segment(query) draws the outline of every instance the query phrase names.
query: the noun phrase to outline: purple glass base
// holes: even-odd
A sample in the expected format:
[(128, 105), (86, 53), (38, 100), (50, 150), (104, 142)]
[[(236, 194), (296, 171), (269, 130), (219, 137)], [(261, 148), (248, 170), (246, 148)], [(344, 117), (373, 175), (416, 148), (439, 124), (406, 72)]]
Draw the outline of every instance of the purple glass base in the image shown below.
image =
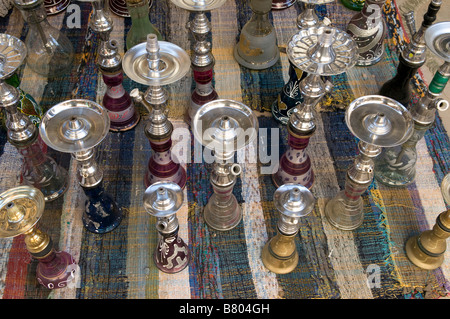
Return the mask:
[(186, 171), (183, 167), (173, 155), (170, 150), (172, 143), (171, 137), (167, 139), (162, 141), (150, 141), (151, 148), (154, 152), (150, 158), (148, 164), (148, 168), (144, 178), (144, 183), (146, 188), (158, 181), (169, 181), (178, 184), (182, 190), (184, 188), (186, 183), (187, 177)]
[(314, 175), (312, 170), (310, 158), (309, 157), (305, 150), (309, 142), (310, 135), (306, 136), (294, 136), (289, 129), (289, 136), (288, 140), (289, 148), (281, 157), (278, 171), (272, 175), (272, 180), (277, 187), (289, 183), (293, 183), (302, 185), (308, 188), (311, 188), (314, 181)]
[(181, 271), (187, 267), (190, 261), (190, 254), (188, 246), (184, 242), (177, 234), (169, 236), (164, 236), (159, 242), (157, 247), (154, 252), (153, 257), (156, 267), (161, 271), (167, 273), (176, 273)]
[(103, 106), (107, 109), (110, 120), (110, 131), (118, 132), (130, 130), (136, 126), (140, 119), (140, 115), (136, 110), (133, 102), (128, 92), (124, 88), (122, 84), (123, 80), (123, 72), (119, 72), (115, 74), (103, 74), (103, 80), (107, 86), (107, 90), (103, 98)]
[(149, 161), (148, 169), (145, 176), (144, 181), (145, 186), (148, 187), (156, 182), (161, 181), (168, 181), (173, 182), (179, 185), (181, 189), (184, 189), (186, 183), (187, 177), (186, 171), (181, 165), (176, 163), (172, 161), (170, 164), (164, 165), (160, 165), (155, 162), (152, 156)]
[(36, 274), (38, 282), (42, 285), (49, 289), (54, 289), (63, 288), (67, 286), (75, 277), (75, 273), (77, 268), (76, 263), (72, 256), (66, 252), (62, 251), (61, 252), (57, 252), (53, 250), (48, 256), (41, 259), (39, 259), (39, 263), (37, 267)]

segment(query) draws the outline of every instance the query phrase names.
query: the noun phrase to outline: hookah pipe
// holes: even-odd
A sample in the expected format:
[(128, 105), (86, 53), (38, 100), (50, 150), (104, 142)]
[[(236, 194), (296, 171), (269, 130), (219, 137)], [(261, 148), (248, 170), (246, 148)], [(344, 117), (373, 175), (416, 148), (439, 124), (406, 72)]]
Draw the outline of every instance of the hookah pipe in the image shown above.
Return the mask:
[(191, 58), (191, 63), (194, 79), (196, 86), (191, 95), (190, 105), (186, 114), (186, 122), (190, 123), (198, 109), (205, 103), (218, 99), (218, 95), (212, 84), (213, 76), (213, 68), (216, 63), (211, 51), (212, 44), (206, 39), (211, 30), (211, 24), (204, 12), (222, 7), (226, 0), (211, 1), (195, 0), (191, 2), (187, 2), (183, 0), (171, 0), (173, 4), (183, 9), (195, 12), (194, 18), (186, 23), (186, 27), (191, 33), (194, 39), (192, 47), (193, 51)]
[(2, 47), (7, 46), (7, 50), (2, 49), (2, 52), (8, 52), (0, 55), (0, 106), (5, 108), (7, 117), (6, 125), (7, 129), (7, 138), (11, 145), (13, 145), (23, 157), (24, 161), (21, 170), (21, 182), (38, 188), (44, 195), (46, 201), (51, 201), (61, 196), (65, 192), (67, 185), (66, 171), (55, 162), (56, 161), (47, 155), (47, 148), (41, 139), (38, 130), (28, 117), (18, 110), (18, 106), (20, 103), (20, 93), (18, 89), (6, 83), (5, 79), (17, 69), (22, 63), (27, 54), (27, 50), (23, 42), (12, 36), (7, 35), (8, 41), (0, 45)]
[[(156, 34), (148, 34), (146, 43), (139, 44), (131, 48), (124, 56), (124, 71), (131, 79), (140, 83), (149, 85), (148, 89), (143, 93), (134, 88), (130, 94), (136, 103), (141, 103), (150, 112), (149, 119), (145, 126), (144, 131), (154, 152), (148, 161), (148, 168), (144, 178), (146, 188), (157, 181), (172, 181), (184, 188), (186, 181), (186, 171), (180, 163), (173, 160), (171, 151), (173, 126), (167, 115), (168, 111), (167, 107), (168, 93), (161, 85), (173, 83), (183, 77), (189, 71), (190, 65), (185, 63), (190, 61), (186, 52), (172, 43), (158, 40)], [(180, 68), (173, 68), (174, 65), (180, 65)]]
[(312, 194), (306, 187), (296, 184), (284, 184), (278, 188), (275, 192), (273, 200), (275, 208), (279, 211), (280, 215), (277, 224), (277, 235), (268, 241), (263, 248), (261, 256), (264, 266), (276, 274), (285, 274), (294, 270), (298, 263), (299, 257), (295, 244), (295, 237), (298, 233), (300, 226), (300, 222), (301, 218), (307, 215), (313, 210), (314, 206), (315, 200)]
[(176, 213), (180, 208), (183, 202), (183, 193), (180, 187), (176, 184), (172, 182), (156, 182), (146, 189), (143, 200), (146, 211), (151, 215), (157, 218), (156, 228), (160, 236), (157, 246), (153, 254), (153, 260), (158, 269), (166, 273), (176, 273), (181, 271), (187, 267), (191, 258), (189, 248), (182, 238), (178, 236), (179, 225)]
[(422, 24), (418, 31), (415, 30), (414, 23), (413, 12), (411, 12), (406, 16), (408, 25), (412, 34), (412, 39), (408, 45), (401, 53), (399, 57), (399, 63), (396, 76), (384, 84), (381, 88), (379, 94), (385, 96), (390, 97), (406, 106), (411, 99), (411, 90), (410, 81), (420, 67), (425, 63), (426, 59), (425, 30), (431, 26), (436, 19), (436, 16), (442, 3), (442, 0), (432, 0), (429, 5), (428, 9), (423, 18)]
[(9, 238), (24, 235), (24, 240), (28, 251), (34, 259), (38, 261), (36, 272), (36, 278), (40, 284), (49, 289), (54, 289), (66, 287), (68, 283), (74, 279), (77, 267), (74, 258), (68, 253), (64, 251), (56, 251), (50, 236), (36, 227), (37, 222), (41, 219), (45, 205), (44, 195), (36, 188), (29, 186), (21, 186), (7, 190), (0, 195), (0, 238)]
[[(405, 246), (406, 255), (411, 262), (418, 267), (427, 270), (432, 270), (441, 266), (444, 260), (444, 253), (446, 252), (447, 246), (446, 240), (450, 235), (450, 211), (449, 209), (439, 214), (436, 219), (436, 223), (431, 230), (427, 230), (419, 234), (408, 239)], [(447, 174), (444, 178), (441, 184), (441, 191), (445, 201), (448, 205), (450, 202), (450, 195), (449, 186), (450, 174)]]
[(139, 113), (135, 109), (134, 105), (129, 93), (125, 90), (122, 83), (123, 81), (122, 60), (117, 48), (117, 41), (110, 39), (110, 34), (113, 29), (113, 22), (109, 16), (105, 14), (104, 5), (105, 0), (94, 0), (92, 5), (93, 7), (92, 19), (90, 21), (90, 27), (99, 37), (99, 41), (97, 65), (102, 72), (102, 77), (104, 82), (107, 86), (106, 92), (103, 98), (103, 106), (107, 109), (110, 120), (110, 130), (118, 132), (130, 130), (138, 124), (140, 117)]
[(110, 121), (106, 110), (100, 105), (92, 101), (82, 99), (66, 100), (57, 104), (47, 111), (39, 128), (44, 142), (55, 150), (66, 153), (70, 153), (77, 162), (77, 176), (79, 183), (87, 197), (85, 204), (85, 210), (82, 217), (84, 227), (92, 233), (103, 234), (114, 230), (122, 221), (124, 214), (122, 210), (108, 193), (103, 188), (103, 172), (95, 158), (95, 147), (102, 142), (108, 133)]
[(443, 91), (450, 77), (450, 54), (445, 44), (450, 37), (448, 31), (449, 22), (442, 22), (434, 25), (427, 29), (425, 36), (425, 42), (429, 49), (434, 53), (445, 60), (436, 72), (427, 89), (425, 86), (425, 93), (416, 104), (412, 105), (410, 109), (414, 124), (414, 133), (405, 143), (397, 147), (385, 149), (382, 155), (377, 158), (375, 162), (376, 168), (375, 176), (378, 181), (389, 186), (405, 186), (413, 182), (416, 174), (415, 166), (417, 161), (416, 146), (417, 142), (423, 137), (426, 132), (434, 123), (436, 110), (444, 111), (448, 109), (449, 105), (448, 101), (438, 97)]

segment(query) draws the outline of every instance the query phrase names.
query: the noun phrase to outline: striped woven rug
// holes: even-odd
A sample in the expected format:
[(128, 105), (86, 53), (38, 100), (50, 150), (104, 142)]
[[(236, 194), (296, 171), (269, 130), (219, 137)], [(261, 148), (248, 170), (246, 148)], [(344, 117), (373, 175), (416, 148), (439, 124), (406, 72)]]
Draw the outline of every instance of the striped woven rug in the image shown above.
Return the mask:
[[(446, 252), (443, 266), (433, 271), (420, 270), (409, 262), (404, 251), (404, 244), (409, 237), (432, 227), (438, 214), (447, 209), (440, 191), (441, 180), (449, 170), (450, 157), (448, 136), (438, 115), (435, 124), (417, 144), (417, 176), (414, 183), (406, 188), (394, 189), (373, 182), (363, 196), (365, 217), (363, 225), (355, 231), (345, 232), (333, 228), (324, 217), (324, 206), (344, 185), (346, 171), (357, 153), (357, 141), (344, 123), (345, 106), (359, 96), (377, 93), (380, 86), (395, 74), (399, 49), (407, 41), (394, 0), (387, 0), (384, 10), (388, 30), (384, 58), (374, 66), (363, 68), (356, 67), (341, 75), (333, 77), (334, 89), (323, 101), (317, 114), (317, 129), (310, 142), (308, 149), (316, 179), (312, 189), (316, 202), (313, 212), (301, 220), (300, 232), (295, 239), (300, 259), (295, 271), (285, 275), (276, 275), (265, 268), (260, 257), (263, 245), (276, 234), (276, 224), (279, 216), (272, 202), (275, 189), (270, 175), (261, 173), (264, 163), (242, 163), (243, 171), (234, 189), (234, 193), (243, 210), (243, 219), (235, 229), (225, 232), (217, 232), (208, 228), (203, 219), (202, 211), (212, 193), (209, 178), (211, 166), (187, 161), (185, 165), (188, 175), (183, 207), (178, 213), (180, 235), (189, 245), (192, 255), (191, 263), (184, 271), (171, 275), (159, 272), (153, 263), (152, 256), (158, 237), (154, 218), (147, 214), (143, 207), (144, 186), (142, 177), (152, 151), (143, 131), (147, 113), (140, 109), (143, 118), (135, 129), (121, 133), (110, 133), (98, 148), (98, 161), (104, 171), (104, 182), (106, 189), (126, 212), (126, 217), (115, 231), (102, 235), (91, 234), (83, 228), (81, 220), (85, 197), (76, 179), (76, 162), (68, 155), (49, 150), (50, 155), (69, 171), (70, 186), (64, 197), (48, 204), (39, 227), (50, 235), (58, 249), (72, 253), (80, 268), (76, 284), (67, 288), (50, 291), (40, 286), (35, 277), (36, 261), (32, 260), (21, 237), (0, 240), (0, 296), (4, 299), (36, 298), (77, 299), (140, 299), (145, 298), (240, 299), (244, 298), (331, 299), (439, 298), (447, 295), (450, 275), (450, 252)], [(282, 53), (279, 61), (267, 70), (253, 71), (236, 64), (232, 53), (241, 29), (250, 18), (251, 12), (248, 1), (229, 0), (220, 8), (207, 14), (211, 21), (213, 54), (216, 60), (214, 85), (220, 97), (243, 102), (258, 112), (259, 128), (267, 128), (268, 154), (285, 151), (287, 146), (287, 130), (272, 119), (270, 107), (288, 78), (288, 58)], [(49, 17), (49, 22), (68, 36), (74, 46), (76, 57), (71, 73), (51, 80), (38, 76), (26, 65), (20, 68), (21, 88), (32, 96), (45, 110), (59, 102), (73, 98), (82, 98), (100, 102), (106, 89), (95, 63), (97, 38), (88, 28), (91, 7), (90, 3), (73, 1), (72, 6), (62, 13)], [(188, 31), (183, 27), (193, 14), (174, 6), (169, 0), (154, 0), (150, 12), (150, 20), (160, 31), (164, 39), (191, 53)], [(166, 87), (169, 93), (169, 115), (176, 128), (190, 128), (182, 119), (188, 105), (193, 84), (189, 74), (181, 80)], [(2, 131), (0, 138), (0, 192), (18, 186), (19, 156)], [(302, 6), (297, 4), (285, 10), (271, 12), (269, 18), (276, 30), (279, 46), (284, 46), (297, 30), (295, 23)], [(335, 26), (344, 29), (355, 12), (347, 9), (338, 1), (317, 8), (320, 19), (327, 15)], [(0, 19), (0, 31), (25, 39), (28, 29), (19, 11), (13, 8), (6, 17)], [(111, 15), (115, 26), (110, 38), (116, 39), (123, 55), (126, 35), (131, 26), (131, 19)], [(419, 72), (413, 82), (416, 101), (430, 79), (424, 79)], [(75, 6), (81, 11), (81, 28), (68, 28), (67, 20), (72, 19)], [(137, 87), (144, 90), (125, 76), (124, 85), (127, 90)], [(380, 274), (380, 282), (370, 282), (373, 272)], [(194, 138), (190, 135), (184, 137), (193, 149)], [(270, 135), (271, 129), (278, 129), (279, 136)]]

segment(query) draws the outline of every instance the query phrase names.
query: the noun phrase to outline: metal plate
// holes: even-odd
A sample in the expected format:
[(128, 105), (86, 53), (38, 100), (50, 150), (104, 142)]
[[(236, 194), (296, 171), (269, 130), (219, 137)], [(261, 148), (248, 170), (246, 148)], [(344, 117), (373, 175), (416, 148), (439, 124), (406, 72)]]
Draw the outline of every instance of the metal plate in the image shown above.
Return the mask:
[[(204, 104), (196, 113), (192, 121), (194, 137), (204, 146), (212, 150), (216, 150), (236, 151), (246, 146), (256, 139), (259, 127), (257, 118), (250, 108), (242, 103), (236, 101), (224, 99), (219, 99)], [(228, 128), (221, 128), (221, 120), (226, 119), (230, 124)]]
[(146, 42), (137, 45), (128, 50), (123, 57), (122, 65), (124, 73), (135, 82), (151, 86), (164, 85), (173, 83), (181, 79), (189, 72), (191, 65), (190, 57), (182, 48), (172, 43), (164, 41), (158, 41), (160, 49), (160, 60), (165, 64), (165, 68), (161, 71), (152, 71), (149, 67), (147, 57)]
[[(110, 11), (119, 16), (124, 17), (130, 17), (130, 15), (126, 5), (126, 1), (124, 0), (109, 0), (109, 5)], [(149, 4), (149, 11), (153, 3), (153, 0), (148, 0)]]
[[(40, 190), (36, 188), (28, 186), (20, 186), (8, 190), (0, 194), (0, 237), (5, 238), (14, 237), (23, 234), (29, 230), (38, 222), (42, 215), (44, 210), (45, 204), (44, 196)], [(17, 209), (18, 213), (12, 214), (8, 208), (11, 204)]]
[(425, 41), (428, 48), (434, 53), (447, 62), (450, 62), (450, 22), (441, 22), (433, 25), (428, 28), (425, 33)]
[[(345, 118), (347, 125), (352, 133), (361, 140), (367, 143), (382, 147), (391, 147), (402, 144), (411, 136), (414, 130), (412, 117), (409, 111), (400, 103), (390, 98), (377, 95), (371, 95), (358, 98), (351, 102), (347, 109)], [(378, 113), (384, 115), (385, 122), (379, 124), (375, 123), (375, 118)]]
[[(336, 28), (327, 26), (315, 26), (306, 29), (302, 29), (292, 37), (287, 46), (287, 54), (290, 61), (298, 68), (306, 72), (326, 76), (341, 74), (356, 64), (358, 57), (358, 48), (356, 43), (349, 34)], [(332, 35), (332, 42), (329, 47), (334, 52), (334, 56), (328, 60), (325, 60), (331, 56), (326, 55), (322, 55), (322, 61), (316, 57), (311, 56), (315, 46), (319, 44), (320, 39), (324, 33)]]
[(183, 9), (191, 11), (208, 11), (219, 8), (220, 7), (227, 1), (225, 0), (171, 0), (172, 3), (177, 6)]
[(21, 66), (27, 54), (27, 49), (25, 45), (21, 40), (16, 37), (4, 33), (0, 35), (0, 78), (3, 79), (7, 78), (15, 72), (17, 68)]
[(313, 209), (315, 203), (315, 199), (311, 192), (304, 186), (297, 184), (289, 183), (281, 186), (274, 192), (273, 200), (275, 207), (281, 214), (292, 217), (300, 217), (308, 215)]
[[(54, 106), (45, 113), (39, 128), (41, 137), (46, 144), (55, 150), (66, 153), (71, 153), (88, 150), (96, 146), (105, 138), (108, 133), (110, 125), (110, 120), (107, 111), (103, 107), (96, 103), (88, 100), (78, 99), (61, 102)], [(82, 123), (82, 127), (78, 129), (70, 130), (68, 125), (69, 121), (77, 119)]]
[[(153, 184), (147, 188), (144, 194), (143, 201), (144, 207), (148, 213), (158, 218), (171, 216), (177, 212), (183, 203), (183, 192), (178, 184), (171, 182), (165, 182), (161, 181)], [(164, 201), (158, 198), (158, 193), (160, 190), (167, 191), (167, 197)]]

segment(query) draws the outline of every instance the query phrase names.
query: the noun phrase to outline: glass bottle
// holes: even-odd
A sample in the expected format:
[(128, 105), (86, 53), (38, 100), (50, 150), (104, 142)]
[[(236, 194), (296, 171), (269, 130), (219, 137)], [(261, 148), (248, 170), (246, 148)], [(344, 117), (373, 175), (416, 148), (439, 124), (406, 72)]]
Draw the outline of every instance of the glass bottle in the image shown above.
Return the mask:
[(15, 72), (13, 75), (5, 80), (6, 83), (11, 85), (16, 88), (19, 92), (20, 96), (20, 103), (16, 106), (21, 112), (28, 116), (32, 123), (38, 127), (40, 123), (42, 115), (44, 114), (44, 111), (31, 95), (22, 90), (19, 86), (20, 82), (19, 76)]
[(132, 25), (127, 35), (126, 40), (126, 44), (127, 50), (140, 43), (147, 41), (147, 35), (151, 33), (155, 34), (159, 40), (163, 40), (161, 35), (157, 28), (150, 22), (149, 17), (149, 4), (147, 0), (126, 0), (126, 4), (132, 21)]
[(436, 110), (444, 111), (448, 109), (449, 103), (438, 96), (443, 91), (450, 76), (450, 62), (445, 62), (435, 74), (423, 97), (417, 103), (412, 106), (410, 111), (414, 120), (414, 133), (404, 144), (394, 147), (384, 149), (382, 154), (375, 160), (375, 177), (379, 182), (391, 186), (407, 186), (415, 180), (417, 156), (416, 146), (419, 140), (424, 136), (426, 132), (434, 123)]
[(268, 68), (274, 65), (279, 59), (279, 50), (277, 44), (277, 39), (275, 30), (269, 20), (269, 14), (271, 10), (272, 2), (269, 0), (250, 0), (250, 6), (252, 11), (252, 15), (249, 21), (244, 26), (241, 31), (239, 42), (235, 45), (234, 52), (234, 56), (238, 63), (250, 69), (256, 69), (256, 70)]
[(380, 61), (384, 53), (385, 23), (382, 14), (382, 8), (386, 0), (366, 0), (363, 9), (354, 15), (347, 26), (347, 32), (351, 35), (358, 45), (358, 53), (359, 55), (357, 63), (358, 66), (368, 66), (373, 65)]
[(375, 176), (376, 180), (386, 185), (393, 186), (406, 186), (414, 180), (416, 172), (415, 167), (417, 159), (416, 145), (420, 139), (424, 136), (426, 132), (433, 124), (423, 125), (415, 122), (413, 134), (409, 140), (403, 144), (395, 147), (385, 148), (379, 158), (375, 160), (375, 169), (376, 173)]
[(25, 42), (28, 50), (27, 63), (32, 70), (41, 75), (49, 77), (57, 76), (69, 71), (72, 65), (74, 56), (72, 44), (68, 38), (57, 29), (50, 25), (47, 19), (47, 14), (43, 4), (44, 0), (14, 0), (15, 5), (22, 13), (24, 20), (29, 24), (29, 30)]
[(362, 10), (363, 6), (364, 6), (365, 0), (341, 0), (342, 4), (349, 9), (356, 11), (358, 11)]

